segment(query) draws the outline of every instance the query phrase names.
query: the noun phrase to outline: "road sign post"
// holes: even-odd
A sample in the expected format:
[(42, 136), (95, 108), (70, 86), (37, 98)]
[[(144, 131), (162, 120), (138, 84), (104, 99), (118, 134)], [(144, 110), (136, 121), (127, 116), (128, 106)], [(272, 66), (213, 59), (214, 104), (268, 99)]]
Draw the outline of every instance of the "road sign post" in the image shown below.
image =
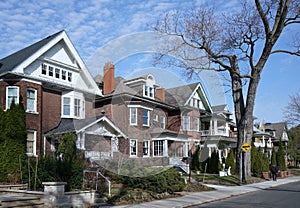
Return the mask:
[(245, 161), (244, 163), (245, 157), (245, 153), (246, 153), (251, 149), (251, 145), (249, 145), (246, 141), (241, 147), (241, 151), (242, 149), (240, 157), (241, 158), (240, 169), (240, 182), (246, 184), (244, 183), (248, 183), (246, 182), (245, 173)]

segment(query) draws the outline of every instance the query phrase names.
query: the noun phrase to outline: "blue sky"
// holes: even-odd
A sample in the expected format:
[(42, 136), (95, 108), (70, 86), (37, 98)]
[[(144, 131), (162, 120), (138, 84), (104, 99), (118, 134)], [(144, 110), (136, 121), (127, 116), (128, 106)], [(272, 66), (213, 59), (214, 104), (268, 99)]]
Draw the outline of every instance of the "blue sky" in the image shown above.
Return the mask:
[[(98, 57), (99, 62), (112, 61), (116, 64), (117, 75), (130, 76), (149, 70), (155, 71), (155, 76), (161, 72), (162, 77), (169, 77), (158, 81), (170, 80), (164, 84), (172, 86), (177, 83), (181, 84), (187, 82), (181, 75), (178, 70), (172, 71), (160, 68), (153, 69), (149, 62), (155, 44), (150, 41), (147, 31), (151, 31), (150, 26), (154, 24), (160, 15), (174, 9), (184, 10), (194, 7), (216, 4), (220, 10), (231, 9), (237, 5), (238, 0), (218, 0), (214, 1), (208, 0), (134, 0), (115, 1), (109, 0), (89, 0), (83, 1), (65, 0), (1, 0), (0, 5), (0, 49), (0, 59), (33, 43), (61, 30), (65, 30), (84, 61), (89, 67), (91, 74), (95, 75), (102, 72), (100, 65), (98, 70), (98, 66), (93, 68), (93, 58)], [(290, 95), (300, 91), (300, 84), (299, 80), (300, 74), (300, 57), (276, 54), (269, 60), (263, 73), (257, 94), (255, 109), (254, 113), (258, 120), (264, 119), (265, 122), (277, 122), (282, 120), (282, 108), (287, 105)], [(208, 78), (203, 72), (202, 80), (210, 94), (215, 105), (225, 100), (221, 95), (213, 96), (215, 92), (222, 92), (221, 86), (211, 83), (212, 78)], [(227, 102), (232, 110), (231, 95), (226, 95)], [(289, 37), (287, 32), (282, 42), (286, 41)], [(128, 50), (132, 50), (128, 56), (124, 55)], [(142, 34), (142, 38), (136, 36)], [(133, 40), (128, 43), (128, 39)]]

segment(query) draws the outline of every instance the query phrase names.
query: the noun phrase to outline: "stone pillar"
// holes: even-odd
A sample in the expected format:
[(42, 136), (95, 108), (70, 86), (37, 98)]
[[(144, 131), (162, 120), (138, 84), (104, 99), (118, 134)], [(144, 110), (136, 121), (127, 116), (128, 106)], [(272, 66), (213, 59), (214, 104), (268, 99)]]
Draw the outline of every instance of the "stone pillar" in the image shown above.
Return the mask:
[(64, 200), (65, 190), (65, 185), (68, 183), (64, 182), (45, 182), (41, 183), (44, 185), (44, 202), (51, 207), (57, 207), (61, 202), (62, 204)]

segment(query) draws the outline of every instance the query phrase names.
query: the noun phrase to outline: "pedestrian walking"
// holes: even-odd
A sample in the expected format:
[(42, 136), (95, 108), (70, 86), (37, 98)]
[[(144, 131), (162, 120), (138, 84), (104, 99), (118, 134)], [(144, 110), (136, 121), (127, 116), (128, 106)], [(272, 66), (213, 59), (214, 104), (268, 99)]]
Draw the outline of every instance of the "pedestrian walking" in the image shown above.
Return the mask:
[(276, 166), (274, 165), (272, 165), (271, 168), (271, 172), (273, 181), (276, 181), (277, 179), (278, 170)]

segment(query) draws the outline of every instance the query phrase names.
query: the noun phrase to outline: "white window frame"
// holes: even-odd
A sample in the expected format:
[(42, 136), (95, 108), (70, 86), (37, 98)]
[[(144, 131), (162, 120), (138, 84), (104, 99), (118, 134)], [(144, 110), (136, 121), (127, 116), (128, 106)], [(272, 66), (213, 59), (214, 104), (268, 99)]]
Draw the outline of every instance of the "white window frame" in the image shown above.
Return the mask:
[(165, 141), (163, 140), (154, 140), (153, 143), (153, 157), (163, 157), (164, 155), (164, 149)]
[[(150, 140), (144, 140), (143, 143), (143, 157), (150, 157)], [(146, 151), (146, 155), (145, 153)]]
[[(138, 143), (136, 139), (130, 139), (130, 157), (137, 157), (138, 151)], [(133, 150), (135, 147), (135, 151)]]
[(160, 124), (160, 127), (164, 129), (165, 129), (166, 125), (166, 117), (164, 116), (160, 116), (160, 122), (159, 120)]
[(42, 63), (41, 66), (41, 74), (46, 75), (47, 75), (47, 65), (44, 63)]
[[(71, 108), (72, 110), (71, 105), (72, 107), (71, 101), (72, 101), (71, 97), (63, 97), (62, 100), (63, 100), (62, 105), (62, 115), (67, 117), (71, 117), (72, 113), (71, 110), (72, 112)], [(65, 113), (64, 109), (65, 111), (65, 106), (69, 106), (69, 114), (65, 114)], [(67, 104), (65, 104), (65, 99), (68, 99), (69, 101), (69, 103)]]
[[(9, 109), (11, 104), (14, 97), (17, 98), (13, 101), (15, 101), (15, 104), (19, 104), (19, 87), (17, 86), (7, 86), (6, 89), (6, 109)], [(13, 97), (9, 103), (9, 96), (8, 92), (9, 94), (9, 89), (17, 89), (17, 95), (15, 96), (11, 96)]]
[(183, 123), (182, 127), (183, 131), (189, 131), (190, 129), (190, 117), (188, 116), (183, 116), (182, 119), (183, 119), (182, 123)]
[[(52, 66), (48, 66), (48, 76), (53, 77), (54, 77), (55, 71), (54, 67)], [(51, 76), (50, 74), (51, 72)]]
[(158, 122), (158, 116), (159, 118), (158, 114), (155, 114), (154, 112), (153, 116), (153, 120), (157, 122)]
[[(198, 117), (194, 117), (194, 130), (198, 132), (200, 128), (199, 125), (200, 127), (200, 119)], [(196, 124), (197, 124), (197, 125), (196, 126)]]
[(153, 98), (155, 97), (155, 88), (150, 86), (144, 85), (143, 86), (143, 95), (144, 97)]
[[(37, 90), (33, 88), (27, 88), (26, 93), (26, 112), (31, 112), (36, 113), (37, 111)], [(28, 95), (28, 91), (32, 91), (34, 92), (33, 109), (29, 109), (28, 106), (28, 99), (29, 99)]]
[[(143, 108), (142, 111), (142, 122), (143, 126), (149, 127), (150, 125), (150, 110), (148, 109)], [(144, 119), (147, 119), (147, 123), (144, 123)], [(147, 112), (147, 115), (145, 116), (144, 117), (144, 112)]]
[(130, 125), (137, 125), (137, 108), (135, 107), (130, 107), (130, 117), (129, 115), (130, 119), (129, 117), (130, 121)]
[[(28, 130), (30, 131), (27, 131), (26, 149), (26, 155), (30, 157), (35, 157), (37, 156), (36, 151), (36, 131), (32, 130)], [(32, 143), (32, 152), (28, 152), (28, 143)], [(33, 134), (33, 140), (32, 138), (28, 138), (28, 134)]]
[(81, 100), (78, 98), (74, 98), (74, 117), (76, 118), (80, 118), (81, 116)]
[[(78, 92), (72, 91), (73, 92), (64, 93), (62, 94), (61, 109), (61, 116), (64, 118), (73, 118), (84, 119), (85, 117), (85, 100), (84, 95)], [(65, 99), (69, 99), (70, 103), (69, 102), (70, 113), (69, 115), (64, 112), (65, 107), (68, 106), (65, 101)]]

